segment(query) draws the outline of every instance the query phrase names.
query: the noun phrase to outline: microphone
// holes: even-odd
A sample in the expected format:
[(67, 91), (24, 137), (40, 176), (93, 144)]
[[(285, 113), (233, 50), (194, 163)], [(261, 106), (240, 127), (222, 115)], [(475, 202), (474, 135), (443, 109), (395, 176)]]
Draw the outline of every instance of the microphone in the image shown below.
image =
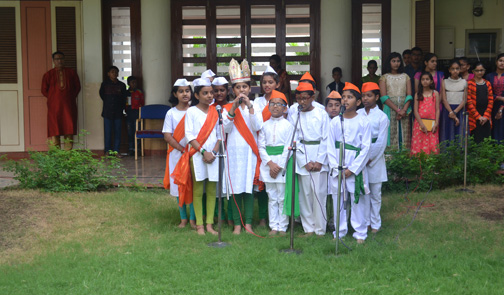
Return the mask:
[(240, 97), (239, 100), (239, 105), (243, 104), (242, 103), (242, 97)]
[(341, 105), (340, 110), (339, 116), (342, 116), (346, 110), (346, 107), (343, 105)]
[(217, 113), (218, 111), (219, 120), (222, 121), (222, 107), (219, 105), (217, 105), (216, 107)]
[(298, 107), (298, 112), (302, 111), (303, 110), (303, 106), (299, 104)]

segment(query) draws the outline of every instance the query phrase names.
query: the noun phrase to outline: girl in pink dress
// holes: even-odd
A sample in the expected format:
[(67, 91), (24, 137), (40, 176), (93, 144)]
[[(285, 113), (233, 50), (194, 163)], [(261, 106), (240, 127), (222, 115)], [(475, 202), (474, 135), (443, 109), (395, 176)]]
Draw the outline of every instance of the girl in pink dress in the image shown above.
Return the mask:
[(420, 76), (418, 91), (415, 95), (414, 104), (414, 111), (415, 121), (413, 127), (413, 131), (411, 149), (411, 153), (415, 154), (423, 151), (428, 154), (439, 152), (438, 146), (439, 142), (438, 130), (440, 113), (440, 98), (439, 94), (435, 89), (433, 78), (429, 72), (423, 72)]

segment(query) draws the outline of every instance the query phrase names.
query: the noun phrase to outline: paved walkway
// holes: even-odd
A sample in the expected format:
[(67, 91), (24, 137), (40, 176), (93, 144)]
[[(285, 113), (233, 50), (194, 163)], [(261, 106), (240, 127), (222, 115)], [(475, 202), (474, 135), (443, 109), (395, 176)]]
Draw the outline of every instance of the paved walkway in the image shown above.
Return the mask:
[[(134, 157), (128, 156), (121, 159), (121, 162), (126, 170), (126, 179), (131, 180), (136, 178), (137, 183), (146, 185), (148, 187), (162, 187), (163, 178), (164, 178), (166, 156), (151, 156), (139, 157), (137, 161), (135, 161)], [(13, 179), (13, 173), (7, 172), (2, 169), (3, 162), (0, 162), (0, 189), (10, 186), (19, 184), (17, 183), (19, 182)], [(120, 178), (120, 183), (124, 181)], [(125, 185), (128, 185), (128, 180)]]

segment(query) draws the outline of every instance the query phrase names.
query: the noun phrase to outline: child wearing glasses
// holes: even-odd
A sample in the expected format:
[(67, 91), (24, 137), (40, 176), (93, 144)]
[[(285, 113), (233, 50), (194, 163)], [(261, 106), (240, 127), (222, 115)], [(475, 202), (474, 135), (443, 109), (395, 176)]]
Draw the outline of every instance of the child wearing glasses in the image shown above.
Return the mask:
[[(286, 191), (286, 177), (282, 175), (282, 171), (286, 168), (285, 165), (288, 152), (288, 148), (295, 128), (284, 118), (283, 114), (287, 108), (287, 99), (283, 93), (273, 90), (269, 99), (268, 108), (271, 115), (270, 119), (265, 122), (259, 132), (258, 141), (258, 146), (261, 159), (260, 174), (260, 180), (265, 183), (268, 200), (268, 205), (269, 225), (271, 229), (269, 235), (285, 234), (289, 223), (288, 218), (284, 209), (284, 200), (291, 197), (291, 191), (287, 196)], [(288, 189), (292, 187), (291, 181), (292, 177), (287, 180), (290, 183)]]

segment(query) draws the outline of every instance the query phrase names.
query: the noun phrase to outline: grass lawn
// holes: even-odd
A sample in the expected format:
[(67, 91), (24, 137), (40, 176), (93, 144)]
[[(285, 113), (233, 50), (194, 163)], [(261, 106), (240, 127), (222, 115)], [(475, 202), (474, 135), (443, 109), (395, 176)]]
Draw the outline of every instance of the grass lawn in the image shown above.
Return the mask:
[[(295, 238), (295, 248), (303, 251), (302, 255), (289, 255), (278, 251), (289, 247), (289, 237), (259, 238), (245, 233), (235, 237), (227, 226), (223, 229), (223, 240), (232, 246), (225, 248), (210, 248), (206, 244), (216, 241), (216, 237), (208, 234), (202, 238), (188, 228), (178, 229), (179, 216), (176, 202), (163, 191), (156, 190), (136, 192), (123, 189), (99, 193), (69, 193), (51, 194), (34, 191), (0, 190), (0, 294), (504, 294), (504, 188), (495, 186), (477, 186), (474, 194), (458, 193), (453, 189), (408, 195), (409, 201), (399, 194), (385, 194), (383, 202), (383, 228), (378, 234), (369, 236), (364, 245), (358, 245), (350, 235), (343, 239), (352, 252), (340, 244), (340, 256), (334, 256), (335, 243), (330, 235), (323, 237)], [(424, 200), (423, 207), (419, 209), (415, 219), (410, 226), (418, 202)], [(267, 236), (268, 229), (255, 229), (258, 234)], [(296, 226), (297, 235), (302, 233), (301, 226)]]

